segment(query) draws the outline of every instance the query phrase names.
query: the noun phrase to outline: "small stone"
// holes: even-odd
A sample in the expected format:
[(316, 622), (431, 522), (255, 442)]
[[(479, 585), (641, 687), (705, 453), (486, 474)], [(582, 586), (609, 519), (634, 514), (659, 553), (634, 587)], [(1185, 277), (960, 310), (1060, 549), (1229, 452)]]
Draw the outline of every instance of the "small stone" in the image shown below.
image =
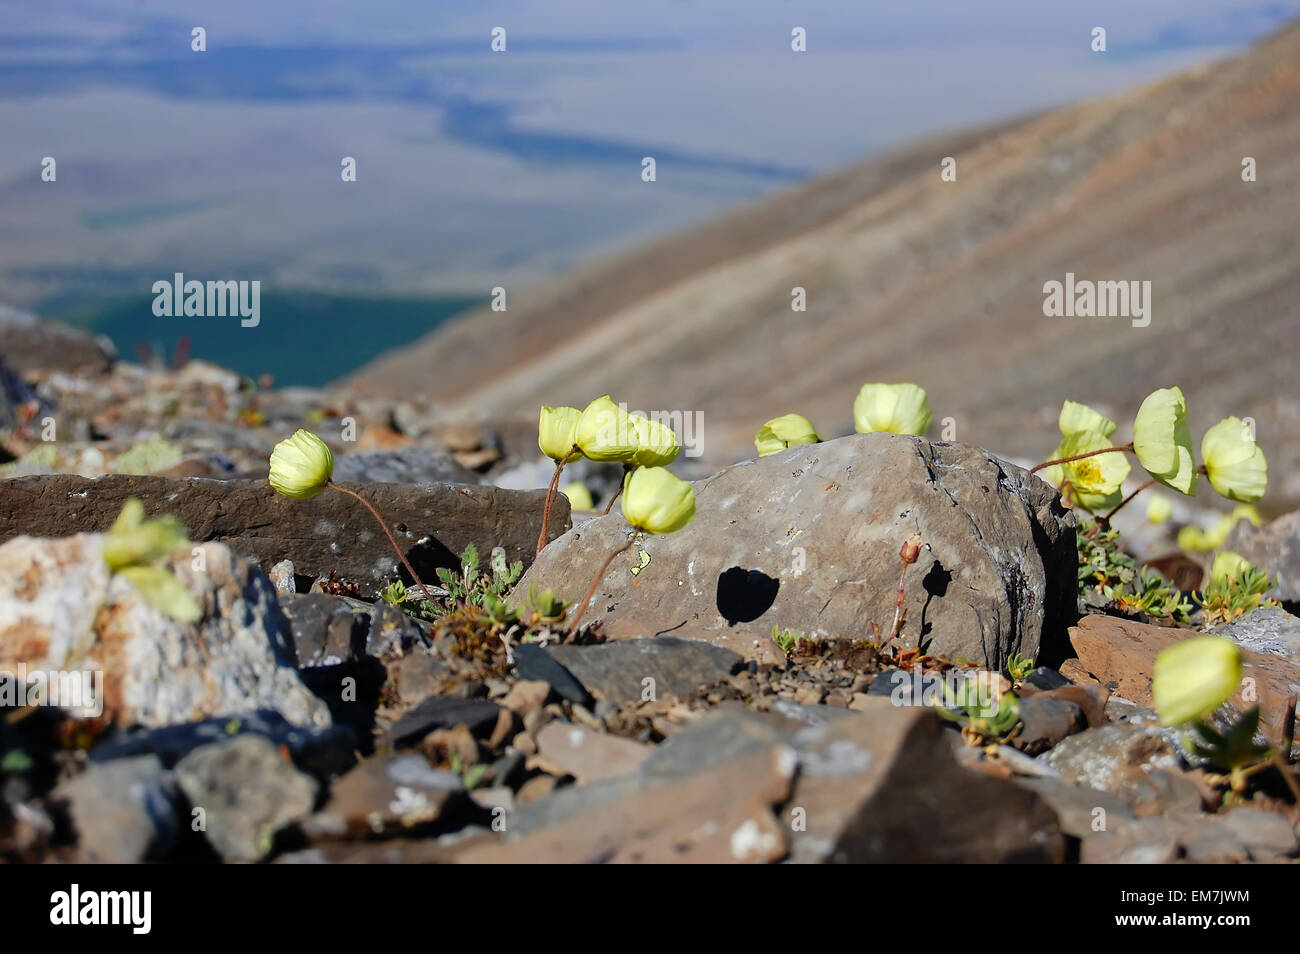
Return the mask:
[(1287, 857), (1294, 857), (1300, 847), (1293, 826), (1287, 818), (1274, 812), (1243, 806), (1234, 809), (1219, 817), (1221, 824), (1232, 832), (1246, 848), (1253, 861), (1269, 861)]
[(1043, 693), (1022, 698), (1019, 703), (1020, 717), (1023, 726), (1021, 731), (1014, 741), (1016, 747), (1032, 755), (1050, 748), (1068, 736), (1081, 731), (1087, 727), (1087, 721), (1082, 709), (1067, 700), (1048, 698)]
[(283, 560), (274, 564), (267, 573), (278, 594), (282, 596), (291, 596), (296, 594), (296, 585), (294, 565), (291, 560)]
[(543, 707), (550, 697), (552, 690), (549, 682), (540, 680), (522, 680), (515, 683), (500, 701), (501, 705), (522, 717)]
[(268, 739), (252, 734), (239, 736), (227, 742), (197, 748), (178, 763), (175, 770), (177, 781), (193, 809), (202, 809), (205, 837), (217, 852), (227, 861), (260, 861), (272, 852), (275, 833), (286, 825), (311, 813), (318, 789), (317, 781), (295, 769)]
[(77, 836), (78, 851), (82, 860), (90, 863), (127, 864), (167, 860), (175, 849), (180, 832), (175, 803), (176, 784), (155, 756), (145, 755), (90, 766), (87, 771), (60, 785), (51, 794), (51, 802), (65, 804)]
[(653, 747), (555, 720), (542, 729), (537, 736), (538, 755), (560, 769), (557, 774), (573, 775), (580, 784), (631, 773), (653, 752)]

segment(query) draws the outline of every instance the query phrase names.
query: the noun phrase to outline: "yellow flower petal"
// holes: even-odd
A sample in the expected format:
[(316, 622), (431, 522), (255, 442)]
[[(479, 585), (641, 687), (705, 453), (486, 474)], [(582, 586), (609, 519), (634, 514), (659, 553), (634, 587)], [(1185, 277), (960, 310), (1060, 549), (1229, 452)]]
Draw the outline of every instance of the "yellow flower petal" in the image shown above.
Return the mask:
[(1193, 453), (1191, 433), (1187, 423), (1185, 398), (1178, 387), (1156, 390), (1144, 400), (1136, 416), (1134, 426), (1134, 451), (1143, 467), (1158, 481), (1184, 494), (1194, 494), (1197, 476)]
[(818, 443), (820, 439), (813, 425), (807, 418), (794, 412), (768, 421), (757, 432), (754, 443), (759, 457), (767, 456), (791, 447)]
[(639, 467), (626, 476), (621, 503), (624, 516), (629, 525), (647, 533), (662, 534), (672, 533), (688, 525), (695, 516), (695, 494), (690, 484), (661, 467)]
[(293, 499), (305, 499), (315, 496), (324, 490), (332, 476), (334, 461), (332, 451), (317, 435), (303, 429), (298, 429), (293, 436), (278, 443), (273, 450), (270, 459), (270, 471), (268, 481), (276, 492)]
[(592, 401), (583, 412), (577, 427), (575, 442), (586, 457), (596, 461), (631, 463), (639, 445), (635, 425), (629, 414), (606, 395)]
[(1155, 708), (1162, 722), (1167, 725), (1181, 725), (1203, 719), (1234, 695), (1241, 679), (1242, 665), (1241, 653), (1236, 643), (1224, 637), (1205, 636), (1185, 640), (1160, 652), (1155, 659), (1152, 688)]
[(561, 460), (572, 461), (582, 457), (581, 453), (574, 450), (577, 428), (583, 412), (576, 408), (564, 406), (555, 407), (543, 405), (540, 409), (538, 446), (544, 455), (557, 462)]
[(1215, 490), (1227, 498), (1245, 503), (1251, 503), (1262, 498), (1267, 488), (1267, 462), (1246, 424), (1237, 417), (1228, 417), (1209, 429), (1204, 436), (1201, 448), (1208, 479)]
[(853, 406), (856, 431), (860, 433), (883, 431), (899, 434), (923, 435), (928, 429), (932, 419), (932, 412), (928, 409), (926, 392), (917, 385), (909, 383), (896, 384), (868, 383), (862, 386)]
[(1107, 438), (1116, 431), (1116, 423), (1088, 406), (1077, 401), (1065, 400), (1058, 419), (1058, 426), (1062, 434), (1067, 437), (1075, 433), (1099, 431)]
[(630, 415), (635, 430), (638, 446), (632, 457), (632, 463), (637, 466), (646, 467), (665, 466), (676, 459), (681, 449), (680, 445), (672, 428), (660, 422), (636, 415)]

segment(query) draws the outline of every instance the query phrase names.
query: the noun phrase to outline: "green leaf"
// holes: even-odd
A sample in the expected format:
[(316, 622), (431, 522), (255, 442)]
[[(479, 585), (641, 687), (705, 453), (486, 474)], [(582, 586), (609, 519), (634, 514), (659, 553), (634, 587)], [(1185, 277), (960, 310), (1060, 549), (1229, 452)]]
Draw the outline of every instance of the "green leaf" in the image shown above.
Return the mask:
[(203, 615), (201, 607), (190, 592), (167, 570), (156, 567), (139, 567), (131, 566), (119, 571), (136, 589), (144, 601), (170, 618), (183, 623), (197, 622)]

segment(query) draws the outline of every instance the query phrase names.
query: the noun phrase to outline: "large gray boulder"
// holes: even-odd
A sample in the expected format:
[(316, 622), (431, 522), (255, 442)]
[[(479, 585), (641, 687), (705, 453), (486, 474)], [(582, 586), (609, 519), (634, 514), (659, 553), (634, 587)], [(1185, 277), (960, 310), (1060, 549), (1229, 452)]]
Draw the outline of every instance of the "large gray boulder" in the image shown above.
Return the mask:
[[(1076, 565), (1075, 520), (1048, 483), (975, 447), (875, 432), (807, 446), (734, 466), (695, 484), (698, 516), (688, 528), (669, 536), (644, 536), (614, 561), (587, 609), (586, 620), (602, 619), (613, 636), (663, 633), (709, 639), (752, 656), (767, 653), (773, 626), (828, 636), (868, 636), (873, 621), (886, 633), (891, 625), (901, 568), (900, 547), (917, 530), (924, 542), (918, 562), (907, 570), (903, 644), (999, 668), (1011, 653), (1034, 654), (1045, 640), (1063, 643), (1074, 601)], [(579, 600), (602, 561), (626, 542), (629, 530), (617, 511), (576, 528), (545, 548), (518, 586), (523, 594), (533, 582)]]

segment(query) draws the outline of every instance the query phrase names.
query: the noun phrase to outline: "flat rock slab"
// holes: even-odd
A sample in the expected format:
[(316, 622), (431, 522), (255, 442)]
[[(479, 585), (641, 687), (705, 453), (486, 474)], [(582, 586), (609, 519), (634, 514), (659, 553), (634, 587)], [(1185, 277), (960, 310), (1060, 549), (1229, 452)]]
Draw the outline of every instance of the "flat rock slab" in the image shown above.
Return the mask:
[(580, 726), (553, 720), (537, 732), (538, 757), (556, 769), (552, 774), (574, 776), (580, 784), (627, 774), (635, 770), (655, 749), (651, 746), (616, 736), (595, 732)]
[[(1151, 683), (1156, 655), (1162, 650), (1186, 639), (1201, 634), (1191, 631), (1159, 627), (1109, 616), (1089, 615), (1069, 630), (1070, 640), (1082, 666), (1117, 695), (1143, 706), (1153, 706)], [(1240, 691), (1227, 703), (1240, 712), (1256, 704), (1260, 707), (1261, 724), (1272, 738), (1286, 710), (1289, 696), (1300, 691), (1300, 666), (1286, 656), (1254, 652), (1243, 648), (1243, 677), (1253, 678), (1256, 698), (1248, 703)]]
[[(268, 572), (280, 560), (291, 559), (298, 573), (320, 578), (336, 572), (339, 580), (358, 583), (364, 595), (371, 596), (398, 576), (398, 562), (389, 542), (364, 507), (344, 494), (328, 491), (305, 501), (277, 496), (264, 481), (114, 475), (95, 478), (53, 474), (0, 480), (0, 543), (21, 534), (47, 537), (108, 530), (128, 497), (140, 497), (149, 516), (169, 513), (184, 521), (194, 541), (221, 541)], [(490, 486), (371, 484), (352, 486), (381, 512), (425, 583), (435, 581), (435, 568), (457, 566), (466, 545), (475, 544), (484, 560), (495, 545), (504, 547), (508, 561), (532, 562), (540, 527), (545, 491), (510, 491)], [(561, 495), (553, 506), (549, 530), (557, 537), (570, 527), (568, 500)]]
[(665, 695), (687, 696), (698, 688), (721, 681), (741, 668), (745, 660), (738, 653), (700, 640), (690, 640), (673, 637), (655, 637), (588, 645), (559, 645), (546, 650), (589, 690), (600, 698), (619, 703), (633, 701)]
[[(924, 542), (919, 561), (908, 570), (902, 643), (999, 669), (1012, 652), (1033, 655), (1045, 639), (1061, 650), (1075, 604), (1076, 551), (1073, 514), (1063, 508), (1054, 487), (974, 447), (875, 432), (802, 447), (731, 467), (695, 484), (697, 515), (692, 525), (670, 536), (637, 536), (635, 545), (615, 559), (588, 607), (586, 619), (602, 619), (613, 636), (634, 625), (640, 633), (701, 637), (761, 658), (775, 626), (821, 635), (869, 636), (872, 621), (889, 631), (902, 564), (898, 550), (918, 530)], [(629, 529), (617, 513), (591, 520), (547, 547), (520, 583), (521, 594), (533, 583), (574, 600), (604, 560), (626, 542)]]

